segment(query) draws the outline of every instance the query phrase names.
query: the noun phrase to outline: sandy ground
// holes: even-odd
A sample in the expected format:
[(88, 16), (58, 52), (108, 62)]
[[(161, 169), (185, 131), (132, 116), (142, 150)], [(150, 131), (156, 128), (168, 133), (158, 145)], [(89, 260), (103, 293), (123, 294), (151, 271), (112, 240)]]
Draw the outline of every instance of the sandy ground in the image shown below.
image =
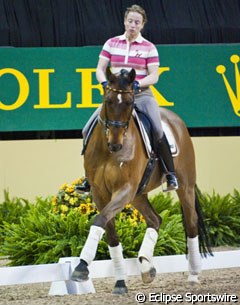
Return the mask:
[[(198, 305), (203, 304), (240, 304), (240, 268), (230, 268), (226, 269), (203, 270), (199, 278), (201, 283), (193, 286), (187, 282), (187, 272), (178, 273), (158, 274), (152, 283), (148, 285), (143, 284), (140, 276), (132, 276), (127, 278), (128, 293), (122, 296), (114, 295), (111, 292), (115, 282), (113, 278), (92, 279), (96, 292), (95, 294), (52, 296), (48, 295), (51, 283), (44, 283), (24, 285), (4, 286), (0, 286), (0, 305), (105, 305), (112, 305), (163, 304), (168, 304), (172, 305), (176, 304), (194, 304)], [(230, 247), (219, 247), (211, 250), (216, 251), (238, 250), (240, 248)], [(216, 301), (215, 297), (228, 299), (232, 296), (232, 300), (225, 301)], [(6, 265), (7, 260), (0, 260), (0, 267)]]
[[(123, 305), (138, 304), (142, 303), (147, 304), (195, 304), (230, 304), (240, 304), (240, 268), (232, 268), (230, 269), (224, 269), (203, 271), (200, 278), (201, 284), (193, 286), (186, 282), (187, 277), (187, 273), (158, 274), (155, 280), (150, 285), (143, 285), (140, 276), (128, 277), (127, 284), (129, 290), (128, 294), (121, 296), (112, 295), (111, 290), (114, 285), (114, 279), (110, 278), (92, 280), (96, 290), (95, 294), (57, 296), (48, 296), (49, 289), (51, 284), (46, 283), (26, 285), (4, 286), (0, 287), (0, 305), (64, 305), (84, 305), (119, 304)], [(236, 297), (236, 301), (224, 302), (213, 300), (216, 295), (221, 297), (233, 295)], [(166, 297), (161, 303), (159, 298), (165, 294), (169, 297), (173, 301), (168, 303)], [(136, 301), (137, 297), (141, 298), (140, 293), (144, 294), (145, 302)], [(179, 294), (177, 302), (173, 302), (175, 296)], [(203, 302), (204, 296), (209, 299)]]

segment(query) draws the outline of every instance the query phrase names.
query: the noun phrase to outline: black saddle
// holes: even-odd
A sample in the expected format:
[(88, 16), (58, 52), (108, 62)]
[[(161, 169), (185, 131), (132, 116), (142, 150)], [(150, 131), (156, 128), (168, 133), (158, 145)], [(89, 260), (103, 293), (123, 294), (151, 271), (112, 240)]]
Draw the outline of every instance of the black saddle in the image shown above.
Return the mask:
[(146, 113), (142, 111), (135, 105), (134, 108), (137, 113), (137, 114), (145, 129), (147, 134), (150, 141), (151, 146), (154, 148), (154, 138), (152, 130), (152, 124), (150, 120), (150, 119)]

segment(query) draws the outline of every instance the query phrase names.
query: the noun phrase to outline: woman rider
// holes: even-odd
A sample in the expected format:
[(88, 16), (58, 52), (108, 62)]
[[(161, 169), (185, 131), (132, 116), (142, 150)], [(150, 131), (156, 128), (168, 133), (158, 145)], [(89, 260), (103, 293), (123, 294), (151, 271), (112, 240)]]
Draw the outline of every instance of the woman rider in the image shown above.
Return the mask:
[[(159, 106), (153, 95), (149, 86), (158, 82), (158, 75), (159, 59), (158, 52), (154, 44), (147, 40), (141, 35), (141, 31), (144, 27), (147, 20), (146, 14), (143, 8), (138, 5), (133, 5), (126, 10), (124, 18), (125, 33), (123, 35), (111, 38), (106, 41), (100, 54), (96, 72), (97, 79), (102, 85), (104, 89), (107, 85), (106, 70), (110, 63), (112, 73), (118, 73), (123, 69), (130, 71), (133, 67), (136, 72), (136, 80), (134, 81), (133, 88), (135, 91), (135, 102), (137, 107), (143, 112), (145, 112), (151, 121), (154, 138), (154, 147), (167, 181), (167, 191), (178, 189), (178, 183), (175, 175), (174, 164), (167, 140), (163, 132), (160, 116)], [(90, 125), (99, 112), (98, 108), (82, 131), (85, 138)], [(77, 187), (78, 191), (90, 191), (90, 186), (86, 178), (82, 185)]]

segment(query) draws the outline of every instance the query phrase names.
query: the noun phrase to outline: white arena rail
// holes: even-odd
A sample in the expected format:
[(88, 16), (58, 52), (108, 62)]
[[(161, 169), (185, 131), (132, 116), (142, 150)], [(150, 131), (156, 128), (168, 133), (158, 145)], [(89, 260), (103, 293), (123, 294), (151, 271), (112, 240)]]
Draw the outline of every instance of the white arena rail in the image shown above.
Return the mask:
[[(70, 276), (75, 267), (79, 262), (79, 257), (69, 257), (65, 258), (61, 258), (58, 263), (37, 265), (10, 267), (0, 267), (0, 286), (7, 285), (25, 284), (45, 282), (50, 282), (52, 283), (50, 288), (49, 295), (81, 294), (88, 293), (94, 293), (95, 289), (91, 279), (95, 278), (114, 277), (114, 272), (111, 260), (93, 261), (89, 267), (90, 275), (90, 279), (88, 281), (80, 283), (71, 281)], [(240, 267), (240, 250), (214, 252), (214, 256), (206, 259), (202, 259), (202, 269), (205, 270)], [(184, 272), (188, 271), (188, 262), (185, 255), (171, 255), (169, 256), (164, 256), (154, 257), (154, 264), (157, 270), (157, 273), (161, 273)], [(127, 274), (130, 276), (140, 274), (137, 265), (137, 258), (132, 258), (130, 259), (125, 259)]]

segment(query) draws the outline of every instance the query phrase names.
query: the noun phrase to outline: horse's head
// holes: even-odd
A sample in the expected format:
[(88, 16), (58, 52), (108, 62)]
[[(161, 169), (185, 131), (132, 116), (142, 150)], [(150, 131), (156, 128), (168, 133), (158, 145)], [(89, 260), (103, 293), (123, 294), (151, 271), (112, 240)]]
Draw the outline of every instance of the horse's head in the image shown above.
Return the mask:
[(106, 87), (104, 95), (103, 110), (105, 129), (108, 143), (108, 147), (111, 152), (117, 152), (122, 148), (123, 144), (123, 140), (127, 130), (133, 109), (134, 99), (133, 83), (136, 75), (134, 68), (129, 72), (125, 70), (121, 70), (121, 71), (118, 75), (112, 74), (110, 70), (111, 69), (107, 68), (107, 76), (108, 84)]

